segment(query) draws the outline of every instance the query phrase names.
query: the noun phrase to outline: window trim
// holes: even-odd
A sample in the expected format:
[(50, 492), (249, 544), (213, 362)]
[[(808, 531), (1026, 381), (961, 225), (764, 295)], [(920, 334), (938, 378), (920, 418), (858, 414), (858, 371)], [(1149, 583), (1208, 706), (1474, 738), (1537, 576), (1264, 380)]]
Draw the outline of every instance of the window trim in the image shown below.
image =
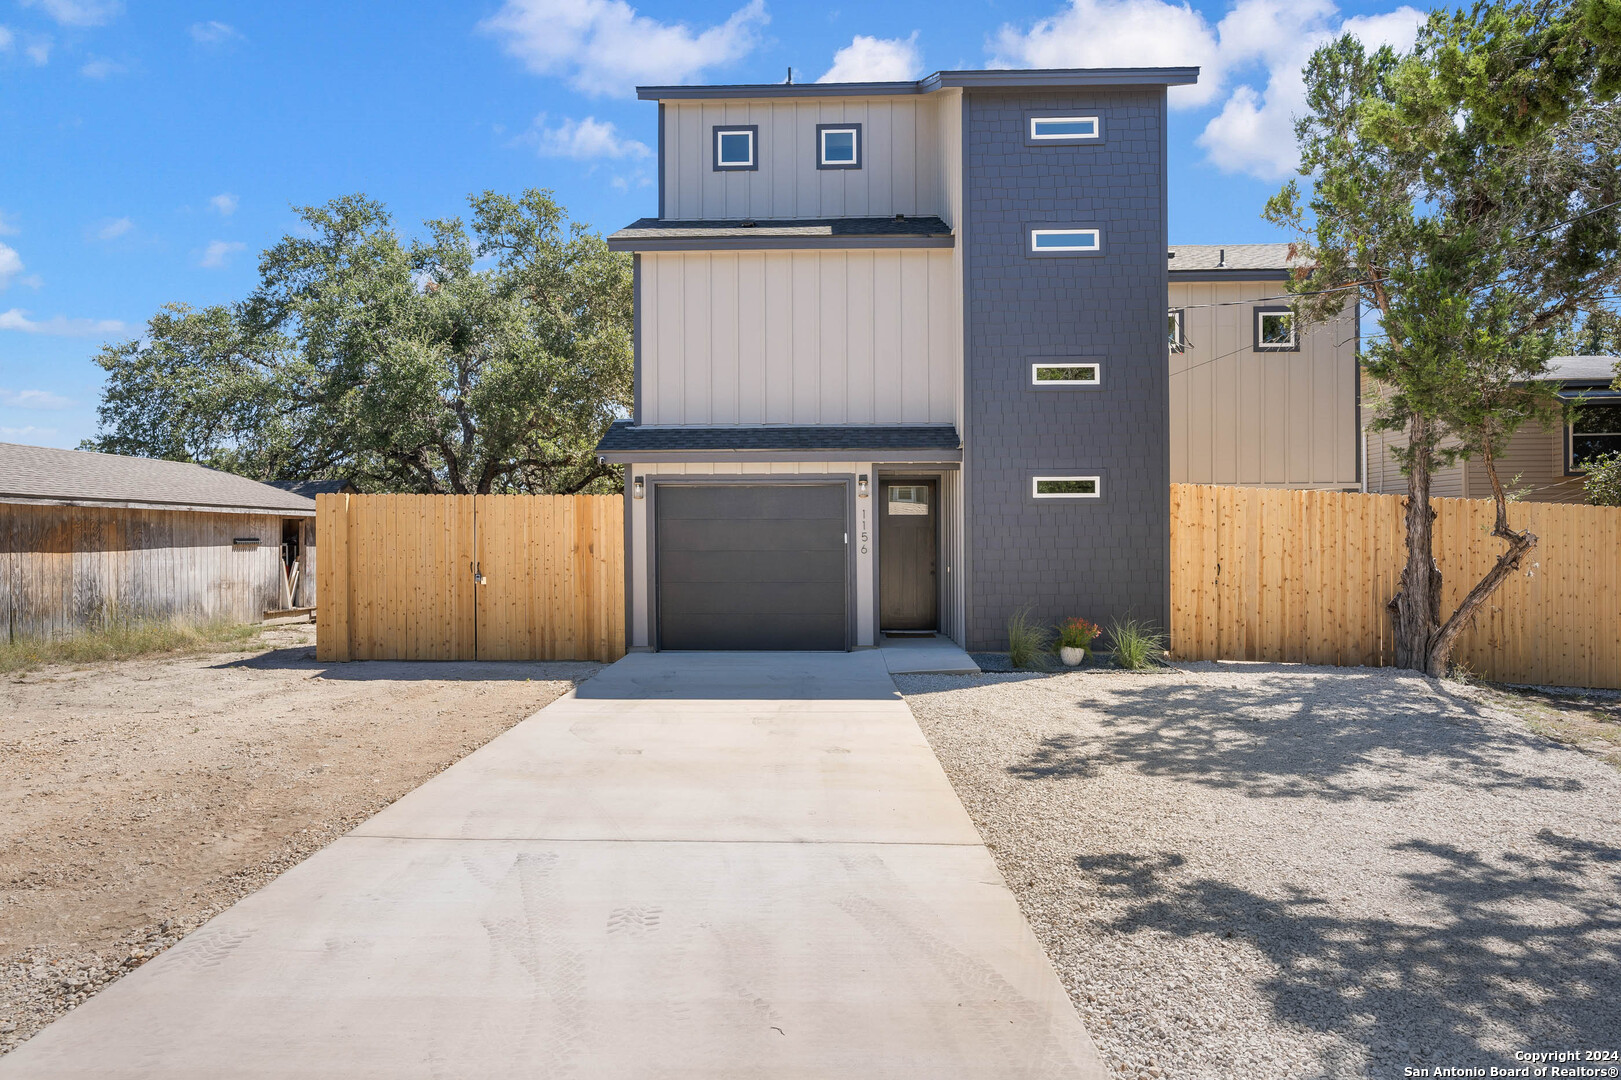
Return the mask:
[[(1105, 141), (1104, 118), (1101, 114), (1086, 115), (1070, 112), (1060, 113), (1049, 111), (1024, 112), (1022, 133), (1024, 145), (1028, 147), (1078, 146), (1099, 145)], [(1035, 123), (1044, 120), (1070, 121), (1088, 120), (1093, 123), (1094, 133), (1090, 135), (1035, 135)]]
[[(1574, 441), (1576, 434), (1574, 421), (1568, 421), (1563, 425), (1564, 441), (1564, 475), (1572, 477), (1579, 477), (1588, 475), (1588, 469), (1575, 463), (1574, 458)], [(1581, 402), (1621, 408), (1621, 397), (1612, 401), (1606, 393), (1606, 397), (1597, 399), (1586, 397), (1580, 398)], [(1616, 432), (1581, 432), (1582, 435), (1600, 435), (1608, 437), (1621, 436), (1621, 431)]]
[[(1104, 252), (1101, 227), (1087, 224), (1055, 223), (1033, 223), (1027, 229), (1026, 254), (1031, 257), (1088, 257), (1100, 255)], [(1046, 248), (1038, 247), (1038, 238), (1044, 235), (1089, 234), (1093, 237), (1094, 245), (1090, 247)]]
[[(816, 151), (817, 169), (822, 170), (860, 170), (863, 166), (863, 135), (861, 123), (825, 123), (816, 125)], [(854, 162), (826, 162), (825, 157), (824, 133), (828, 131), (853, 131), (855, 158)]]
[[(712, 171), (723, 172), (758, 171), (760, 155), (759, 125), (729, 124), (712, 125), (711, 143)], [(750, 161), (746, 164), (722, 163), (720, 155), (721, 138), (722, 134), (737, 134), (746, 132), (750, 137)]]
[[(1102, 499), (1102, 474), (1088, 474), (1086, 475), (1035, 475), (1031, 476), (1030, 498), (1035, 499)], [(1065, 482), (1088, 481), (1092, 482), (1094, 490), (1090, 493), (1041, 493), (1039, 489), (1041, 482)]]
[[(1048, 390), (1066, 390), (1099, 389), (1102, 384), (1102, 364), (1096, 360), (1052, 358), (1031, 360), (1030, 386), (1035, 389)], [(1095, 376), (1089, 380), (1039, 380), (1039, 371), (1044, 368), (1092, 368)]]
[(1168, 318), (1174, 317), (1176, 321), (1175, 340), (1171, 339), (1169, 333), (1167, 338), (1168, 348), (1171, 353), (1180, 353), (1186, 351), (1188, 344), (1186, 333), (1186, 309), (1182, 307), (1168, 308)]
[[(1300, 335), (1297, 315), (1289, 306), (1258, 306), (1253, 309), (1252, 332), (1252, 349), (1257, 353), (1300, 352)], [(1262, 334), (1263, 316), (1278, 314), (1291, 315), (1291, 339), (1288, 345), (1264, 343)]]

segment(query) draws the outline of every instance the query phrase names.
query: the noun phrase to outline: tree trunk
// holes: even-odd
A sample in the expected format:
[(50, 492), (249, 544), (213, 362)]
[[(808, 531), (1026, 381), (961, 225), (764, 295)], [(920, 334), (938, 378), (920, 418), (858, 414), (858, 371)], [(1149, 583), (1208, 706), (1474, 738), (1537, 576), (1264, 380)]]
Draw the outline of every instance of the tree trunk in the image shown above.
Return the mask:
[(1435, 437), (1431, 420), (1415, 414), (1411, 419), (1408, 432), (1411, 458), (1406, 516), (1407, 558), (1397, 595), (1388, 604), (1393, 616), (1396, 667), (1428, 672), (1432, 643), (1439, 621), (1439, 609), (1442, 577), (1433, 555), (1433, 523), (1435, 515), (1430, 506), (1431, 469)]
[(1508, 542), (1510, 547), (1501, 554), (1491, 570), (1474, 586), (1463, 601), (1431, 639), (1424, 671), (1432, 677), (1444, 676), (1451, 652), (1463, 630), (1475, 612), (1521, 563), (1525, 554), (1535, 547), (1539, 539), (1528, 531), (1518, 532), (1510, 528), (1507, 517), (1507, 498), (1499, 479), (1489, 439), (1484, 450), (1484, 462), (1492, 487), (1495, 506), (1495, 522), (1492, 534)]

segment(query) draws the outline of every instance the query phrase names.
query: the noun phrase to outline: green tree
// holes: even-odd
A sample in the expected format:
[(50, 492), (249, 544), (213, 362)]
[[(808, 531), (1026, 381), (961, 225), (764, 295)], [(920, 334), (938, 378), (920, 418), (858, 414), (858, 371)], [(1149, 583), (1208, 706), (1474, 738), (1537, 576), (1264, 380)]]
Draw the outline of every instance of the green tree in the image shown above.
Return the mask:
[[(1440, 676), (1467, 621), (1537, 543), (1536, 536), (1511, 528), (1496, 460), (1508, 438), (1525, 422), (1555, 418), (1562, 407), (1552, 384), (1538, 381), (1562, 336), (1608, 305), (1621, 276), (1621, 121), (1616, 112), (1621, 0), (1590, 0), (1530, 6), (1500, 1), (1432, 14), (1410, 55), (1366, 51), (1354, 37), (1345, 36), (1315, 52), (1305, 71), (1309, 111), (1295, 124), (1304, 175), (1312, 178), (1309, 200), (1293, 180), (1267, 204), (1265, 217), (1296, 232), (1303, 266), (1290, 283), (1302, 319), (1328, 318), (1352, 298), (1378, 317), (1380, 333), (1366, 337), (1362, 362), (1382, 394), (1372, 427), (1405, 434), (1407, 560), (1393, 608), (1397, 664)], [(1495, 535), (1508, 545), (1498, 561), (1444, 620), (1440, 608), (1442, 580), (1433, 552), (1431, 473), (1461, 456), (1478, 457), (1486, 466), (1496, 504)]]
[(150, 319), (145, 338), (106, 347), (97, 360), (109, 374), (92, 449), (197, 462), (270, 481), (344, 476), (371, 490), (462, 493), (607, 491), (618, 470), (597, 462), (592, 450), (610, 421), (628, 411), (631, 394), (631, 277), (628, 257), (609, 252), (600, 237), (567, 218), (548, 193), (531, 190), (516, 199), (487, 192), (470, 199), (471, 229), (458, 219), (429, 221), (426, 238), (403, 240), (383, 205), (359, 194), (301, 210), (304, 234), (286, 236), (261, 257), (259, 287), (238, 305), (199, 310), (173, 305)]

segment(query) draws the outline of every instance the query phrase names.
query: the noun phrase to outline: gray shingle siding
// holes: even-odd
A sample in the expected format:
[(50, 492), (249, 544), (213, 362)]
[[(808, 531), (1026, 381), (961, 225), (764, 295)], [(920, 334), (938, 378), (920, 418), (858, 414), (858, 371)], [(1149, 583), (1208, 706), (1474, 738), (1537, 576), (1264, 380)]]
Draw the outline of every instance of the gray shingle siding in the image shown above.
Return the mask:
[[(965, 392), (964, 471), (967, 542), (967, 635), (969, 648), (1004, 648), (1008, 615), (1028, 605), (1034, 618), (1049, 623), (1073, 614), (1106, 624), (1114, 617), (1136, 616), (1164, 627), (1168, 622), (1169, 409), (1165, 335), (1166, 296), (1165, 92), (1159, 90), (1046, 93), (968, 92), (965, 96)], [(1109, 378), (1100, 393), (1025, 393), (1033, 358), (1080, 354), (1105, 362)], [(1026, 146), (1023, 130), (1027, 113), (1050, 110), (1102, 116), (1110, 138), (1101, 145)], [(1031, 221), (1081, 221), (1102, 229), (1103, 257), (1031, 258), (1027, 253)], [(1037, 474), (1102, 475), (1102, 499), (1035, 501), (1030, 496), (1030, 477)]]

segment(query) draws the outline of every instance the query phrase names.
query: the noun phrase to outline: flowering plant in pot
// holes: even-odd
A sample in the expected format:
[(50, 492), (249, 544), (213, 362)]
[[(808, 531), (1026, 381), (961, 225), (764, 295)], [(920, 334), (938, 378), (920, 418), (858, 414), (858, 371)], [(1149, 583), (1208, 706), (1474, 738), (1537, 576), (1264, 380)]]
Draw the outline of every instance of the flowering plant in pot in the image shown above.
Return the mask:
[(1085, 659), (1093, 641), (1101, 634), (1101, 627), (1082, 618), (1070, 618), (1057, 626), (1056, 644), (1062, 663), (1071, 667), (1079, 665)]

